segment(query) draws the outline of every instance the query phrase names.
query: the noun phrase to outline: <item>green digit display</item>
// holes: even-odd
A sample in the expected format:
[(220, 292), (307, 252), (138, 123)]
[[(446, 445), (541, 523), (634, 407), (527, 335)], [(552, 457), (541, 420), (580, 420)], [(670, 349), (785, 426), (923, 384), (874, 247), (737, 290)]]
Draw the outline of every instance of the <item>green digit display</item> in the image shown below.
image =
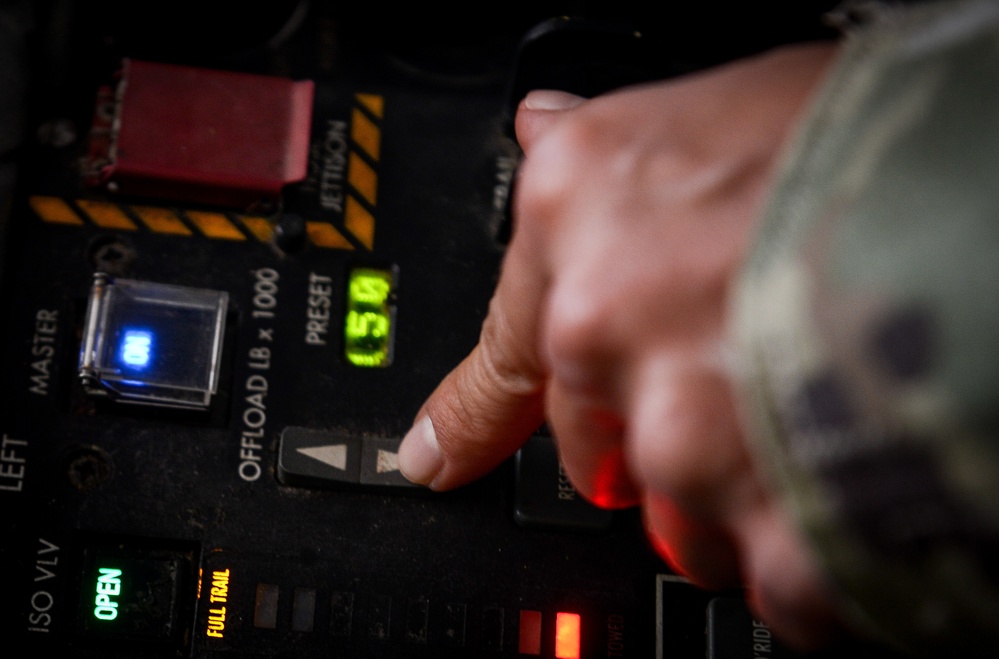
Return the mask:
[(393, 333), (393, 307), (391, 300), (394, 278), (391, 271), (371, 268), (359, 268), (351, 271), (348, 285), (347, 308), (344, 327), (345, 345), (345, 356), (350, 363), (362, 367), (386, 367), (391, 362)]

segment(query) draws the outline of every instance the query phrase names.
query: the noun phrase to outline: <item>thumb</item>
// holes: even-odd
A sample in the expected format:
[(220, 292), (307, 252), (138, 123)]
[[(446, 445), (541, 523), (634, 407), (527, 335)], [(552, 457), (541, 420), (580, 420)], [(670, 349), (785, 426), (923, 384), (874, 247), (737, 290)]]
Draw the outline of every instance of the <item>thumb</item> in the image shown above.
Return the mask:
[(585, 98), (566, 92), (555, 90), (535, 90), (528, 93), (520, 102), (515, 119), (515, 129), (517, 138), (521, 147), (525, 152), (529, 152), (534, 143), (542, 135), (568, 111), (573, 109), (585, 102)]

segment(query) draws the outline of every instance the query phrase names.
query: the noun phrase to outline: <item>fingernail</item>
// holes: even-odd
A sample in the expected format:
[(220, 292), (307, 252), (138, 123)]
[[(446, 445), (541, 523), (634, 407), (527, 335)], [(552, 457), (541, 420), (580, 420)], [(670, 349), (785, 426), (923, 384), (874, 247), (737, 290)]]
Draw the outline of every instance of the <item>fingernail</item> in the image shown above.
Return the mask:
[(411, 482), (427, 486), (436, 476), (443, 465), (443, 460), (433, 424), (429, 416), (422, 416), (406, 434), (400, 446), (398, 455), (400, 472)]
[(567, 92), (556, 90), (532, 90), (524, 97), (524, 104), (527, 109), (534, 110), (556, 110), (560, 111), (573, 109), (582, 103), (587, 99)]

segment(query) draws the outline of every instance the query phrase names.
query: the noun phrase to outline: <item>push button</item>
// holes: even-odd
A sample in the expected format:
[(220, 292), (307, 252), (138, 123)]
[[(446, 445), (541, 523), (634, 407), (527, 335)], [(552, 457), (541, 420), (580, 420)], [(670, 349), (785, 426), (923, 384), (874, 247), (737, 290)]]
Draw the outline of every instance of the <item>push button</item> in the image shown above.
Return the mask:
[(799, 659), (805, 656), (790, 650), (777, 641), (768, 626), (753, 618), (743, 600), (735, 597), (715, 597), (708, 603), (707, 612), (708, 659), (749, 659), (762, 656), (778, 659)]
[(79, 377), (88, 395), (134, 404), (202, 410), (208, 408), (218, 387), (228, 299), (226, 292), (123, 279), (114, 279), (99, 272), (94, 277), (86, 315), (79, 364)]
[(744, 597), (733, 594), (713, 596), (707, 604), (707, 651), (705, 656), (709, 659), (754, 659), (758, 657), (777, 659), (837, 659), (841, 657), (876, 657), (880, 659), (903, 659), (903, 655), (890, 648), (872, 645), (862, 640), (845, 639), (840, 643), (816, 652), (798, 652), (785, 645), (774, 635), (769, 626), (755, 618), (747, 606)]
[(523, 655), (541, 655), (542, 647), (542, 612), (533, 610), (520, 610), (518, 633), (518, 652)]
[(669, 657), (706, 657), (705, 630), (705, 620), (708, 603), (713, 594), (694, 585), (683, 577), (670, 574), (661, 574), (656, 576), (656, 656)]
[(315, 616), (317, 591), (312, 588), (296, 588), (293, 593), (292, 616), (292, 622), (291, 627), (293, 631), (300, 632), (313, 632), (315, 625)]
[(522, 526), (533, 528), (598, 532), (608, 530), (613, 522), (613, 512), (595, 507), (578, 494), (564, 473), (553, 440), (548, 436), (536, 435), (523, 446), (515, 457), (515, 519)]
[(279, 586), (275, 584), (261, 583), (256, 585), (256, 591), (254, 607), (253, 623), (254, 627), (265, 629), (276, 629), (277, 625), (280, 590)]
[(404, 477), (399, 469), (398, 454), (401, 438), (365, 438), (362, 443), (361, 452), (361, 460), (360, 481), (362, 485), (367, 485), (387, 487), (418, 487)]
[(403, 488), (422, 489), (407, 480), (399, 470), (398, 453), (401, 437), (362, 437), (335, 432), (298, 427), (289, 427), (282, 431), (277, 471), (279, 480), (285, 484), (306, 487), (331, 488), (358, 485), (375, 488)]
[(110, 546), (94, 546), (84, 549), (80, 585), (77, 630), (80, 635), (90, 640), (123, 642), (151, 646), (183, 647), (189, 637), (190, 614), (196, 594), (195, 551), (118, 544)]
[(281, 435), (277, 473), (280, 481), (289, 485), (309, 487), (332, 487), (338, 484), (355, 484), (359, 481), (361, 453), (361, 443), (359, 438), (331, 432), (299, 427), (287, 427)]

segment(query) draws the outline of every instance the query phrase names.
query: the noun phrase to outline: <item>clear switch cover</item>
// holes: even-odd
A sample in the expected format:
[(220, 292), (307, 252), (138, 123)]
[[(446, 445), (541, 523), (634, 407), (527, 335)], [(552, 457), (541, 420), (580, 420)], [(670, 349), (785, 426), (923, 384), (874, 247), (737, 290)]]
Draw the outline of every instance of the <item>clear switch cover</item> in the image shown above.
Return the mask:
[(95, 276), (89, 297), (79, 363), (80, 379), (89, 395), (111, 398), (120, 402), (159, 406), (203, 409), (208, 407), (217, 389), (228, 299), (227, 292), (125, 279), (115, 279), (99, 273)]

